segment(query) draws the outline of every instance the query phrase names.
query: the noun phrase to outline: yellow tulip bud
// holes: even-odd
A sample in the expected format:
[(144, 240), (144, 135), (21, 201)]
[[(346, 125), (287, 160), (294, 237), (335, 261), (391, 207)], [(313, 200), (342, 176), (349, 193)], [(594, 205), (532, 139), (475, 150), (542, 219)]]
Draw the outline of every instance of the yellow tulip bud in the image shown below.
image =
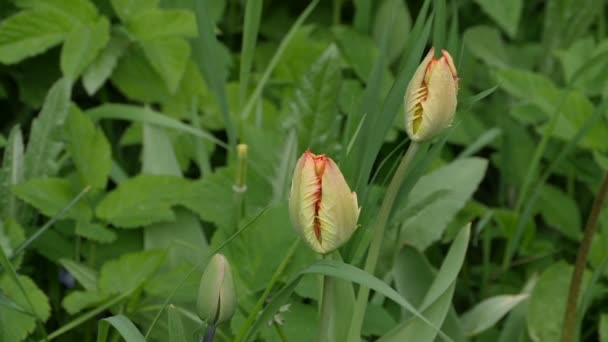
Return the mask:
[(438, 59), (434, 57), (434, 47), (428, 53), (415, 72), (408, 85), (405, 96), (405, 106), (406, 130), (410, 139), (417, 142), (431, 139), (452, 123), (457, 104), (458, 79), (457, 72), (450, 54), (442, 49), (442, 56)]
[(235, 286), (228, 261), (223, 254), (215, 254), (210, 261), (201, 278), (197, 303), (198, 316), (209, 324), (214, 325), (230, 320), (234, 313), (237, 305)]
[(356, 229), (359, 212), (356, 194), (350, 190), (343, 176), (335, 162), (324, 155), (314, 155), (308, 149), (297, 162), (292, 181), (289, 203), (291, 220), (296, 231), (310, 246), (316, 252), (326, 254), (338, 248), (348, 240)]

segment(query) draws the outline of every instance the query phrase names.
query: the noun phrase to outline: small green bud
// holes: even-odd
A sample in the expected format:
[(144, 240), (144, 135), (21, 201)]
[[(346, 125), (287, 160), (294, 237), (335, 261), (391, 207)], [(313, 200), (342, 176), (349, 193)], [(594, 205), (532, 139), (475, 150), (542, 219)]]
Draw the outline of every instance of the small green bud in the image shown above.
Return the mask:
[(197, 303), (197, 311), (200, 318), (210, 324), (215, 325), (230, 320), (235, 311), (237, 302), (235, 287), (231, 271), (230, 265), (224, 255), (220, 254), (215, 254), (210, 261), (201, 278)]

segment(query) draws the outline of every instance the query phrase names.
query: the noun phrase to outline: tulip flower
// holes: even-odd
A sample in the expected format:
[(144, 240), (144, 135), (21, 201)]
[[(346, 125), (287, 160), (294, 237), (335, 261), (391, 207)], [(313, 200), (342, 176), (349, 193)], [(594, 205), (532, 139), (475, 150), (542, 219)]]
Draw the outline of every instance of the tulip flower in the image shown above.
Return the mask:
[(356, 228), (359, 212), (356, 194), (350, 190), (343, 176), (335, 162), (324, 155), (315, 155), (307, 150), (297, 162), (292, 181), (289, 203), (291, 220), (296, 231), (310, 246), (316, 252), (326, 254), (338, 248), (348, 240)]
[(428, 53), (415, 72), (407, 87), (405, 98), (406, 131), (411, 140), (417, 142), (429, 140), (451, 125), (457, 105), (458, 77), (452, 58), (447, 51), (442, 50), (442, 58), (434, 58), (434, 47)]
[(230, 266), (224, 255), (220, 254), (215, 254), (210, 261), (201, 278), (197, 303), (197, 309), (199, 317), (211, 325), (215, 325), (230, 320), (235, 311), (237, 302), (236, 300), (235, 287)]

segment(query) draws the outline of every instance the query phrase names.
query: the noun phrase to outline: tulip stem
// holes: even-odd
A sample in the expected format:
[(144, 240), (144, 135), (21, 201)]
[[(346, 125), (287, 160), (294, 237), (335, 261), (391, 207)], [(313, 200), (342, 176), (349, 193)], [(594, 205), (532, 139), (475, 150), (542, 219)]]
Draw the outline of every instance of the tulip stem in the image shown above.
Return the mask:
[[(377, 219), (373, 228), (373, 235), (368, 252), (364, 270), (373, 275), (375, 271), (376, 266), (379, 256), (383, 238), (390, 214), (393, 208), (394, 202), (405, 179), (411, 164), (419, 148), (418, 143), (412, 141), (408, 148), (392, 178), (381, 206)], [(347, 341), (360, 341), (360, 333), (364, 318), (370, 289), (362, 285), (359, 290), (353, 313)]]
[(205, 335), (203, 339), (203, 342), (213, 342), (214, 337), (216, 332), (216, 326), (212, 324), (211, 324), (207, 327)]

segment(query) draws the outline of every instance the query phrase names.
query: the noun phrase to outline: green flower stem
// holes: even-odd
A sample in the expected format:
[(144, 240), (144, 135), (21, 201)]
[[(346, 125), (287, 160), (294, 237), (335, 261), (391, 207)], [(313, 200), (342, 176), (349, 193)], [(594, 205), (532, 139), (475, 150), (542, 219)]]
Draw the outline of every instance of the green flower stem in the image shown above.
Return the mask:
[(278, 323), (274, 322), (273, 325), (282, 342), (288, 342), (288, 338), (287, 336), (280, 325)]
[(264, 292), (260, 298), (259, 298), (254, 307), (249, 314), (246, 321), (240, 329), (237, 335), (234, 340), (236, 342), (242, 341), (244, 337), (262, 309), (265, 303), (276, 283), (278, 282), (294, 255), (300, 242), (299, 238), (294, 241), (281, 263), (273, 275)]
[[(416, 142), (412, 141), (408, 148), (392, 178), (381, 206), (376, 223), (373, 228), (373, 235), (369, 249), (364, 269), (367, 272), (373, 275), (375, 271), (386, 226), (396, 198), (410, 167), (410, 165), (420, 146)], [(370, 290), (364, 286), (360, 286), (355, 305), (348, 336), (348, 341), (360, 341), (360, 333), (365, 313)]]
[(608, 193), (608, 173), (607, 173), (599, 190), (588, 218), (585, 229), (583, 239), (580, 244), (574, 270), (571, 280), (562, 330), (561, 342), (569, 342), (573, 341), (576, 319), (576, 315), (578, 308), (578, 302), (583, 275), (586, 267), (588, 255), (590, 251), (591, 243), (594, 236), (600, 214), (605, 200)]
[(248, 150), (248, 146), (244, 144), (240, 144), (236, 147), (237, 153), (237, 165), (235, 178), (235, 182), (233, 185), (233, 229), (230, 233), (237, 232), (239, 224), (244, 215), (245, 208), (244, 203), (245, 196), (247, 189), (246, 176), (247, 172)]
[[(319, 336), (317, 340), (320, 342), (333, 341), (334, 332), (332, 331), (334, 315), (337, 308), (334, 307), (335, 302), (332, 297), (335, 290), (335, 278), (328, 276), (321, 276), (322, 280), (322, 288), (320, 304), (320, 317)], [(330, 254), (322, 256), (322, 259), (327, 260), (331, 260), (333, 259)]]

